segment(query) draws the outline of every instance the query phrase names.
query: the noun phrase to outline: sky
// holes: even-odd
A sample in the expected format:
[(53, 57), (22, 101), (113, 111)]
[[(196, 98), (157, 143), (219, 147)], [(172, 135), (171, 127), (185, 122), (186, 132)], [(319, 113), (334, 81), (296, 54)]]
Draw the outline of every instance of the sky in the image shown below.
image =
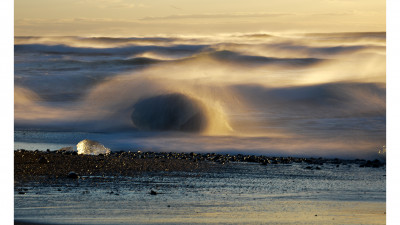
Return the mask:
[(57, 36), (61, 35), (84, 36), (104, 36), (171, 35), (211, 35), (219, 33), (296, 32), (353, 32), (386, 31), (386, 1), (382, 0), (248, 0), (200, 0), (63, 0), (14, 0), (14, 26), (15, 36), (33, 36), (42, 35)]

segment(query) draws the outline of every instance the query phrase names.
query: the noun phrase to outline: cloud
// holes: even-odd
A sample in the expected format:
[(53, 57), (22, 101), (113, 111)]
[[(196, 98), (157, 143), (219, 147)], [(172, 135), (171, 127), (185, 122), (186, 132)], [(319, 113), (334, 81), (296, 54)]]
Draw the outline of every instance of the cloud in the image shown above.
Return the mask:
[(178, 10), (182, 10), (182, 9), (174, 5), (170, 5), (170, 7)]
[(15, 20), (15, 24), (21, 26), (21, 25), (32, 26), (38, 25), (55, 24), (60, 24), (60, 25), (79, 23), (83, 24), (112, 23), (133, 23), (132, 20), (120, 19), (100, 18), (95, 18), (75, 17), (77, 18), (73, 18), (53, 19), (51, 20), (47, 19), (31, 18), (19, 19)]
[(295, 14), (283, 13), (218, 13), (216, 14), (184, 14), (174, 15), (159, 17), (146, 17), (139, 19), (142, 20), (166, 20), (185, 19), (212, 19), (233, 18), (254, 18), (271, 17), (286, 16), (293, 15)]
[(325, 0), (325, 2), (336, 3), (341, 2), (346, 3), (357, 2), (361, 2), (364, 0)]
[(145, 5), (141, 4), (136, 4), (134, 3), (130, 0), (81, 0), (76, 2), (79, 4), (89, 4), (93, 5), (97, 8), (105, 9), (114, 8), (127, 8), (142, 7)]

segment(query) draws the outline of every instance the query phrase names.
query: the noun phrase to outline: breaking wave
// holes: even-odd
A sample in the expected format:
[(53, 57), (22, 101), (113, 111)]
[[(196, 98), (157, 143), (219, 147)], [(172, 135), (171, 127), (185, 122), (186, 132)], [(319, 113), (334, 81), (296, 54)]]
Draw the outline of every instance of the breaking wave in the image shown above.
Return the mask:
[[(279, 153), (317, 155), (339, 155), (364, 156), (376, 151), (376, 147), (385, 145), (386, 129), (386, 72), (385, 33), (342, 33), (338, 34), (295, 34), (287, 35), (251, 34), (210, 37), (139, 37), (127, 38), (33, 37), (15, 37), (15, 126), (17, 130), (29, 129), (78, 132), (127, 132), (128, 137), (112, 139), (124, 146), (129, 146), (142, 135), (150, 135), (150, 138), (137, 140), (147, 148), (162, 150), (168, 149), (187, 151), (210, 151), (266, 153)], [(104, 144), (102, 139), (95, 138)]]
[(143, 99), (135, 103), (131, 117), (133, 122), (136, 127), (142, 130), (154, 130), (158, 131), (173, 130), (195, 132), (203, 131), (207, 124), (207, 120), (203, 105), (198, 101), (191, 99), (184, 95), (175, 93), (173, 94), (161, 95)]

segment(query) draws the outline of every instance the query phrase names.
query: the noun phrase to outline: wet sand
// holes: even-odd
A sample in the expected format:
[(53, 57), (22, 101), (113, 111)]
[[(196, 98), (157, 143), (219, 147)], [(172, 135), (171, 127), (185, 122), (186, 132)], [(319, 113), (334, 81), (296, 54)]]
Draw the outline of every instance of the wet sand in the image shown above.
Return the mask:
[[(212, 168), (215, 170), (217, 166), (203, 160), (189, 159), (178, 153), (174, 153), (158, 154), (158, 157), (148, 153), (141, 154), (136, 152), (135, 153), (125, 152), (113, 153), (106, 155), (77, 155), (76, 152), (56, 151), (32, 151), (20, 150), (14, 152), (14, 177), (15, 187), (23, 186), (27, 182), (37, 181), (44, 184), (59, 183), (66, 179), (70, 180), (85, 176), (137, 176), (141, 173), (146, 172), (169, 171), (171, 172), (186, 171), (206, 171)], [(14, 225), (40, 225), (44, 224), (51, 225), (47, 223), (35, 223), (18, 221), (14, 221)], [(19, 194), (25, 194), (22, 188)], [(77, 177), (70, 175), (75, 173)]]
[[(130, 217), (121, 217), (118, 219), (113, 218), (112, 222), (107, 223), (107, 218), (103, 218), (98, 224), (305, 224), (386, 224), (386, 208), (384, 203), (356, 202), (345, 202), (325, 201), (270, 201), (264, 212), (257, 209), (242, 208), (243, 211), (224, 211), (216, 210), (205, 213), (193, 212), (188, 214), (172, 217), (174, 211), (169, 212), (170, 215), (160, 215), (156, 213), (153, 215), (143, 214), (145, 215), (137, 215)], [(14, 225), (54, 225), (51, 223), (36, 223), (15, 221)], [(97, 224), (89, 220), (87, 224)], [(83, 224), (76, 221), (77, 224)], [(69, 224), (68, 223), (59, 223), (61, 224)], [(152, 217), (150, 221), (149, 216)]]
[(17, 225), (64, 224), (228, 224), (386, 224), (385, 183), (385, 165), (376, 161), (309, 158), (275, 157), (186, 153), (114, 152), (108, 155), (78, 155), (72, 152), (58, 151), (30, 151), (20, 150), (14, 152), (15, 197), (16, 201), (15, 216)]
[(23, 222), (15, 221), (14, 220), (14, 225), (52, 225), (50, 224), (36, 223)]

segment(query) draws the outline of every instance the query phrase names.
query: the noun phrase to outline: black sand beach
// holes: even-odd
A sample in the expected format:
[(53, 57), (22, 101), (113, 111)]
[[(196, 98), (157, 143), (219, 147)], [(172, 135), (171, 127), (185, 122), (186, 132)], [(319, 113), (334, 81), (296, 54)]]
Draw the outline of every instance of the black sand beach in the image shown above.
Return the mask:
[(75, 152), (61, 151), (38, 151), (18, 150), (14, 152), (14, 177), (16, 184), (25, 180), (34, 180), (38, 179), (44, 182), (50, 182), (55, 179), (74, 178), (79, 178), (79, 176), (136, 176), (142, 172), (173, 171), (191, 172), (192, 171), (204, 171), (211, 170), (217, 172), (220, 167), (229, 162), (243, 162), (258, 163), (266, 166), (269, 164), (280, 164), (303, 163), (309, 164), (305, 169), (316, 170), (322, 169), (317, 165), (322, 165), (326, 163), (337, 165), (355, 164), (361, 167), (372, 167), (376, 168), (384, 166), (386, 164), (378, 160), (373, 161), (360, 159), (352, 160), (313, 158), (272, 157), (249, 155), (236, 155), (208, 153), (203, 154), (191, 153), (180, 153), (132, 152), (115, 152), (105, 155), (79, 155)]
[(53, 179), (74, 178), (72, 174), (76, 173), (77, 177), (82, 176), (133, 176), (137, 175), (141, 172), (172, 171), (195, 171), (206, 170), (210, 168), (210, 163), (203, 160), (199, 160), (195, 157), (189, 158), (189, 154), (169, 153), (162, 154), (150, 153), (135, 153), (125, 152), (113, 153), (106, 155), (77, 155), (76, 152), (59, 152), (53, 151), (49, 152), (35, 151), (23, 151), (16, 151), (14, 155), (14, 176), (16, 182), (25, 180), (38, 179), (49, 182)]
[(374, 224), (385, 224), (385, 163), (378, 160), (370, 161), (360, 159), (354, 160), (315, 158), (271, 157), (240, 154), (236, 155), (209, 153), (112, 152), (106, 155), (79, 155), (75, 152), (63, 151), (38, 151), (16, 150), (14, 156), (15, 224), (27, 225), (33, 224), (200, 224), (240, 223), (244, 224), (277, 223), (302, 224), (341, 223), (356, 224), (367, 222)]

